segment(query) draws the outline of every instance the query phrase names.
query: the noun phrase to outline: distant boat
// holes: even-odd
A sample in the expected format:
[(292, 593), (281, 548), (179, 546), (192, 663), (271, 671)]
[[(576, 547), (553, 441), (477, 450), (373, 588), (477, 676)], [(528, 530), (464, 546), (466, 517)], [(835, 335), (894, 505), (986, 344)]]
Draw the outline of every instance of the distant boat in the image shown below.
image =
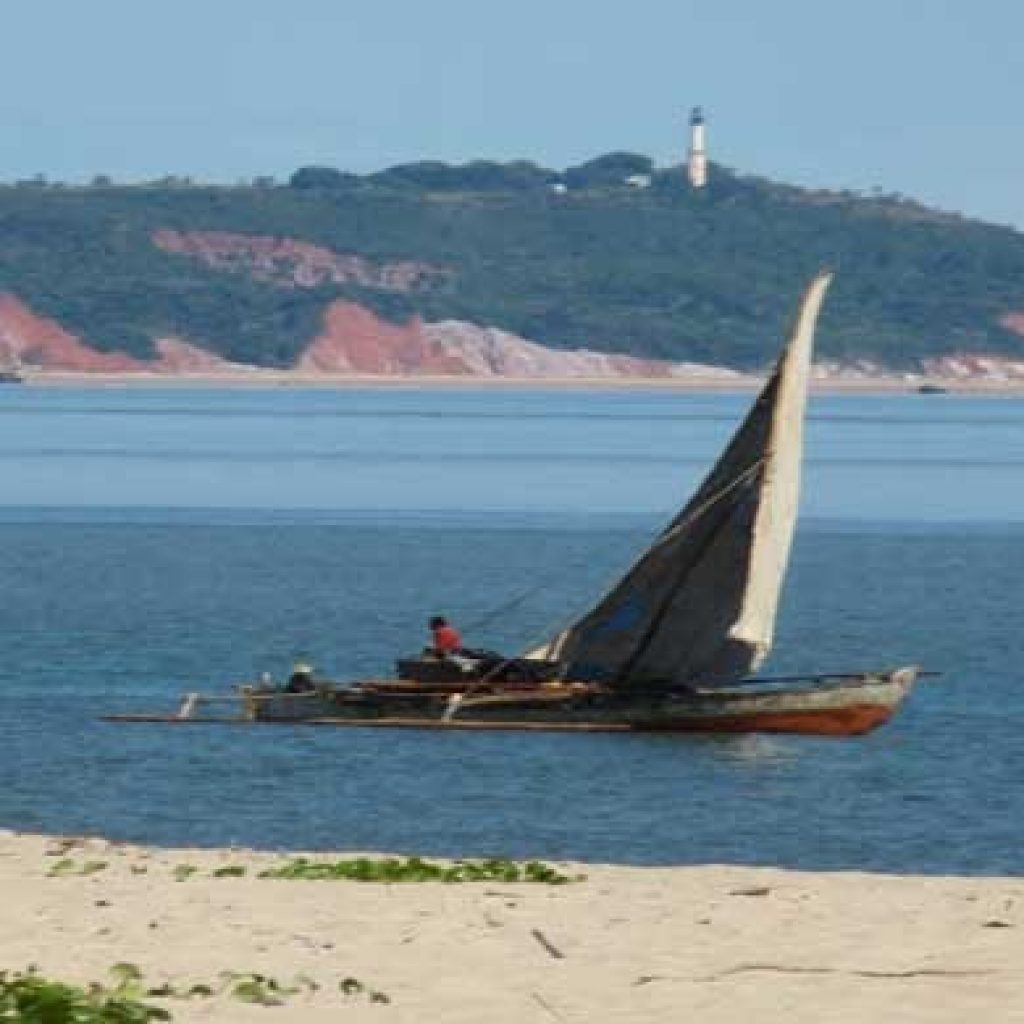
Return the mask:
[[(775, 618), (797, 516), (803, 430), (814, 327), (831, 275), (822, 271), (805, 293), (789, 340), (769, 381), (699, 490), (618, 583), (591, 610), (539, 648), (511, 659), (465, 652), (465, 657), (418, 656), (399, 661), (398, 678), (341, 684), (293, 678), (291, 685), (251, 684), (223, 697), (188, 694), (176, 715), (116, 716), (121, 721), (199, 722), (210, 721), (278, 722), (397, 728), (743, 732), (758, 731), (853, 735), (867, 732), (888, 720), (911, 690), (920, 672), (915, 668), (823, 675), (752, 678), (772, 647)], [(235, 708), (227, 717), (202, 713), (211, 707)]]
[(926, 383), (927, 384), (922, 384), (916, 389), (918, 394), (927, 395), (935, 395), (948, 394), (948, 389), (942, 386), (936, 384)]

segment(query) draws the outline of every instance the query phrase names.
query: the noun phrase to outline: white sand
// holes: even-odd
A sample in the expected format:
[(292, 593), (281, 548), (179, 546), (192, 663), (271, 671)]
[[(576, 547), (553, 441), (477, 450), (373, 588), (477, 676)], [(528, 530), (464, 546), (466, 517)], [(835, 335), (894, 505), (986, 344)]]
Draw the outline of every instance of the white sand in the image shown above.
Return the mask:
[[(150, 983), (219, 983), (219, 971), (259, 971), (285, 983), (302, 974), (321, 984), (320, 991), (290, 996), (280, 1007), (251, 1006), (223, 994), (207, 999), (152, 1001), (170, 1008), (176, 1021), (497, 1023), (529, 1022), (741, 1022), (745, 1024), (918, 1021), (993, 1024), (1024, 1019), (1024, 879), (933, 878), (813, 873), (730, 867), (653, 869), (570, 865), (588, 878), (570, 885), (488, 883), (383, 885), (346, 881), (273, 881), (254, 878), (256, 871), (285, 857), (251, 852), (146, 849), (94, 840), (71, 842), (0, 831), (0, 967), (17, 970), (36, 963), (46, 976), (81, 982), (104, 980), (115, 962), (137, 963)], [(47, 874), (62, 857), (109, 865), (92, 875), (57, 877)], [(365, 992), (343, 997), (337, 984), (349, 976), (388, 996), (390, 1003), (372, 1003)], [(210, 871), (226, 864), (247, 866), (244, 878), (213, 878)], [(174, 881), (173, 868), (184, 863), (201, 869), (186, 881)]]

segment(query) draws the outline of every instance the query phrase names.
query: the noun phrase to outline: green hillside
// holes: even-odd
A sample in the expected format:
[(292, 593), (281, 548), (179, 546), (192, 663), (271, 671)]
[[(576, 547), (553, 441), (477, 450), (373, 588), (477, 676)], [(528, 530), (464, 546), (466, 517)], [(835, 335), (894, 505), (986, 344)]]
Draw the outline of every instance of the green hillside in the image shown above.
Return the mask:
[[(100, 349), (149, 354), (153, 337), (175, 333), (235, 360), (288, 366), (318, 330), (325, 304), (335, 296), (353, 297), (395, 321), (417, 312), (429, 320), (454, 318), (497, 327), (558, 348), (580, 347), (748, 367), (762, 366), (771, 357), (798, 292), (822, 263), (840, 270), (819, 329), (819, 356), (874, 359), (895, 367), (912, 365), (923, 356), (959, 351), (1019, 353), (1024, 341), (999, 325), (1001, 315), (1024, 308), (1024, 234), (925, 209), (901, 198), (805, 191), (712, 168), (710, 187), (698, 194), (686, 187), (679, 168), (654, 172), (649, 189), (624, 183), (630, 174), (651, 172), (649, 159), (631, 154), (610, 154), (560, 174), (524, 163), (411, 164), (361, 178), (324, 168), (303, 168), (285, 185), (210, 187), (171, 182), (144, 186), (65, 187), (35, 181), (0, 187), (0, 290), (10, 291)], [(374, 260), (420, 260), (452, 270), (439, 284), (413, 295), (337, 285), (303, 289), (268, 284), (157, 249), (150, 236), (158, 228), (225, 231), (300, 239)]]

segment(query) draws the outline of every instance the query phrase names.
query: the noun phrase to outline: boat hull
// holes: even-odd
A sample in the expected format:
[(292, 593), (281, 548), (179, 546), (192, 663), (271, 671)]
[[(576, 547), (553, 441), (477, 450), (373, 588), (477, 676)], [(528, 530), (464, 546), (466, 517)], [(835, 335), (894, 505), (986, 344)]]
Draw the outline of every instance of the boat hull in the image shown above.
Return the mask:
[(681, 719), (661, 725), (658, 721), (636, 727), (651, 730), (733, 733), (758, 732), (798, 733), (828, 736), (862, 735), (882, 725), (892, 717), (896, 708), (882, 703), (864, 703), (856, 706), (832, 709), (786, 710), (743, 713), (698, 719)]
[(253, 722), (282, 722), (334, 725), (452, 729), (519, 729), (567, 731), (709, 732), (715, 733), (780, 732), (835, 736), (862, 735), (888, 721), (910, 692), (918, 675), (915, 668), (904, 668), (897, 671), (849, 677), (820, 678), (804, 686), (760, 686), (664, 693), (625, 694), (584, 686), (539, 688), (479, 695), (417, 690), (381, 682), (349, 688), (322, 689), (312, 694), (246, 693), (245, 718)]
[(889, 720), (909, 694), (920, 672), (909, 666), (889, 672), (780, 681), (752, 681), (726, 689), (625, 693), (583, 683), (502, 689), (484, 693), (450, 687), (424, 687), (401, 680), (368, 681), (348, 686), (325, 685), (306, 693), (290, 693), (270, 688), (243, 686), (239, 695), (218, 697), (189, 694), (175, 715), (133, 714), (108, 716), (108, 721), (177, 724), (262, 724), (465, 731), (792, 733), (826, 736), (862, 736)]

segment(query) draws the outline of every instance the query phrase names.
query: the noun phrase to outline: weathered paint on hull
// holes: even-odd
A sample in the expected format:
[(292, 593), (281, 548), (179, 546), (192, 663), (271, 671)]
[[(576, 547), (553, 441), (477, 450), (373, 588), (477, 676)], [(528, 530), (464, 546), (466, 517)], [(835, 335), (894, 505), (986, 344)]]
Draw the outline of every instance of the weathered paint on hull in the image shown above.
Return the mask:
[(183, 718), (176, 715), (124, 714), (105, 716), (103, 720), (124, 723), (153, 723), (177, 725), (273, 725), (346, 728), (454, 731), (539, 732), (628, 732), (731, 733), (780, 732), (827, 736), (856, 736), (869, 731), (889, 718), (892, 712), (887, 710), (882, 718), (875, 717), (869, 725), (852, 719), (837, 720), (828, 727), (823, 727), (820, 716), (815, 721), (808, 718), (770, 721), (763, 717), (757, 720), (751, 718), (715, 721), (661, 723), (655, 722), (630, 723), (609, 721), (505, 720), (446, 720), (422, 717), (304, 718), (264, 718), (253, 720), (236, 717)]
[(789, 690), (707, 692), (673, 696), (571, 695), (549, 690), (468, 697), (452, 709), (449, 695), (404, 694), (399, 698), (355, 699), (344, 691), (307, 700), (270, 699), (252, 706), (253, 719), (264, 721), (315, 721), (319, 724), (385, 725), (408, 728), (546, 729), (552, 731), (624, 731), (733, 733), (746, 732), (781, 732), (828, 736), (852, 736), (865, 734), (888, 720), (910, 692), (917, 675), (916, 669), (901, 670), (818, 687)]
[(896, 708), (882, 705), (861, 705), (828, 711), (794, 711), (718, 717), (660, 723), (656, 721), (635, 724), (634, 728), (647, 731), (670, 731), (736, 733), (761, 732), (792, 733), (827, 736), (853, 736), (865, 734), (887, 722), (895, 712)]
[[(477, 695), (461, 694), (453, 707), (453, 695), (445, 692), (417, 692), (401, 686), (389, 695), (386, 680), (361, 687), (331, 687), (312, 693), (296, 694), (248, 689), (240, 697), (206, 698), (191, 694), (177, 715), (114, 715), (116, 721), (155, 721), (180, 724), (204, 722), (469, 731), (660, 732), (747, 733), (751, 732), (796, 733), (823, 736), (859, 736), (887, 721), (910, 692), (918, 674), (915, 668), (854, 677), (834, 677), (810, 686), (783, 688), (752, 687), (720, 691), (634, 695), (595, 690), (544, 688)], [(241, 715), (209, 717), (196, 713), (202, 704), (240, 703)]]

